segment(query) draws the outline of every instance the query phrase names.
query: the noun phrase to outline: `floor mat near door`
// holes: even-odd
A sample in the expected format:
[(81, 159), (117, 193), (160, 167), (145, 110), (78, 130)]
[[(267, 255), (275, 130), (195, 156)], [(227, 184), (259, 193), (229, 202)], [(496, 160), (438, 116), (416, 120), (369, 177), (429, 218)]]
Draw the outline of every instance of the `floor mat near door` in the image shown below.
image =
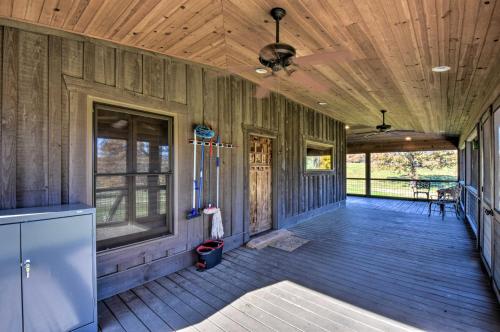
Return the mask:
[(289, 236), (282, 237), (272, 242), (269, 246), (289, 252), (292, 252), (303, 245), (309, 242), (310, 241), (293, 235), (289, 235)]

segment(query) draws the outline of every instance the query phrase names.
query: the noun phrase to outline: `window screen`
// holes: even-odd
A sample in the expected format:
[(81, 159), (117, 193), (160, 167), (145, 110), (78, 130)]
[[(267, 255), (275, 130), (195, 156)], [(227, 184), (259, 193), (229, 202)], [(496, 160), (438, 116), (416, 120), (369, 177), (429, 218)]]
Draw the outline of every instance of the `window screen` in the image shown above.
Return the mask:
[(94, 179), (95, 183), (94, 198), (97, 222), (97, 246), (99, 250), (111, 248), (171, 233), (171, 213), (172, 197), (170, 188), (172, 174), (171, 165), (172, 155), (171, 151), (172, 119), (167, 117), (153, 116), (125, 109), (111, 107), (104, 105), (95, 105), (94, 119), (95, 123), (94, 137), (95, 143), (94, 156), (95, 168)]

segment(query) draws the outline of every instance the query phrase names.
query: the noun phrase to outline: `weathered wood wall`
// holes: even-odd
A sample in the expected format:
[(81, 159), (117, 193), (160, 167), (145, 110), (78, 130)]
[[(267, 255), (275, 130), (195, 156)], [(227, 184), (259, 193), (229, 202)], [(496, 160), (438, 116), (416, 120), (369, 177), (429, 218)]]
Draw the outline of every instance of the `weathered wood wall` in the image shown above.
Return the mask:
[[(175, 194), (178, 203), (175, 235), (98, 254), (99, 297), (104, 297), (191, 264), (193, 259), (191, 249), (209, 235), (209, 219), (201, 218), (188, 221), (183, 216), (190, 207), (192, 147), (187, 143), (194, 123), (205, 123), (221, 133), (223, 141), (230, 142), (240, 147), (222, 153), (221, 201), (227, 248), (238, 246), (246, 239), (244, 223), (244, 206), (246, 182), (244, 150), (245, 134), (249, 129), (264, 130), (275, 134), (278, 146), (275, 156), (278, 166), (275, 186), (277, 219), (280, 227), (293, 223), (308, 213), (328, 208), (345, 199), (345, 133), (344, 124), (274, 93), (264, 99), (254, 99), (255, 84), (234, 76), (226, 76), (211, 69), (139, 50), (27, 26), (22, 29), (4, 26), (0, 28), (1, 112), (0, 139), (0, 209), (77, 202), (92, 203), (92, 180), (91, 117), (88, 107), (89, 100), (97, 100), (139, 108), (164, 111), (175, 116), (177, 148), (175, 152), (178, 189)], [(308, 174), (304, 172), (304, 138), (335, 144), (335, 173)], [(215, 175), (211, 187), (215, 191)]]

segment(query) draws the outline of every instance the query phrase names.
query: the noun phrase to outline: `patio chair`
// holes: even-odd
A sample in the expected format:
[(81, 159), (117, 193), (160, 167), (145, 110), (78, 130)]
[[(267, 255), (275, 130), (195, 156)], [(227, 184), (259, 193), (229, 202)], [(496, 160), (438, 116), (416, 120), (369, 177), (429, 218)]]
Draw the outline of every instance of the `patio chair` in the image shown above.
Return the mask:
[(462, 191), (460, 185), (458, 185), (453, 187), (442, 189), (437, 190), (437, 196), (432, 195), (429, 204), (429, 209), (428, 216), (431, 216), (432, 212), (437, 208), (443, 220), (447, 211), (454, 212), (456, 217), (460, 219), (460, 203), (461, 195)]
[(417, 199), (419, 194), (425, 194), (428, 201), (429, 199), (431, 182), (427, 180), (416, 180), (412, 181), (411, 186), (413, 191), (414, 199)]

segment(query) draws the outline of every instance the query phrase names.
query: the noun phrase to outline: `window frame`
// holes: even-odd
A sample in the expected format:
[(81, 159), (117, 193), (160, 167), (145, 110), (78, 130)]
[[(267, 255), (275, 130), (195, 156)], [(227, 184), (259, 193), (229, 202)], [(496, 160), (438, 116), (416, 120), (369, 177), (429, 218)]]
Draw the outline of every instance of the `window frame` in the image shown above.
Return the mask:
[[(336, 173), (336, 157), (335, 159), (336, 151), (335, 142), (329, 142), (308, 138), (304, 138), (303, 143), (303, 161), (304, 173), (309, 175), (320, 174), (329, 174), (331, 175)], [(331, 169), (328, 170), (324, 169), (307, 169), (307, 152), (308, 146), (314, 146), (322, 148), (329, 149), (331, 153), (330, 152), (331, 158)]]
[(493, 142), (492, 146), (493, 150), (493, 156), (492, 154), (494, 174), (493, 183), (493, 209), (498, 213), (500, 213), (500, 174), (500, 163), (498, 154), (500, 153), (500, 127), (497, 131), (497, 121), (500, 121), (500, 106), (493, 110), (492, 115), (493, 137)]
[[(93, 148), (92, 155), (93, 173), (92, 171), (93, 180), (92, 199), (94, 208), (96, 206), (97, 180), (98, 176), (125, 176), (125, 187), (119, 189), (128, 191), (128, 202), (127, 213), (129, 217), (127, 221), (120, 222), (116, 222), (106, 225), (96, 225), (96, 234), (100, 228), (109, 228), (131, 224), (140, 224), (148, 221), (148, 217), (137, 218), (137, 208), (136, 204), (137, 192), (136, 178), (140, 176), (146, 176), (154, 175), (165, 176), (166, 184), (158, 186), (165, 188), (167, 197), (165, 218), (165, 226), (149, 230), (146, 235), (144, 232), (134, 233), (97, 241), (97, 251), (103, 251), (112, 250), (129, 246), (148, 241), (156, 240), (159, 238), (173, 236), (175, 231), (174, 222), (174, 204), (175, 200), (174, 193), (174, 160), (175, 156), (174, 145), (174, 118), (170, 116), (136, 110), (124, 107), (94, 102), (92, 112), (93, 119), (92, 138), (92, 144)], [(131, 164), (137, 168), (137, 154), (129, 152), (135, 151), (138, 140), (137, 135), (129, 134), (133, 136), (133, 143), (127, 146), (127, 152), (126, 171), (115, 173), (99, 173), (97, 170), (97, 164), (98, 118), (97, 114), (99, 110), (115, 112), (141, 118), (162, 120), (167, 122), (168, 137), (167, 138), (167, 144), (169, 148), (168, 163), (168, 171), (164, 172), (138, 172), (136, 168), (134, 171), (130, 170)], [(130, 214), (134, 216), (134, 220), (130, 222)], [(99, 242), (104, 243), (100, 247)], [(130, 200), (132, 194), (134, 198)], [(136, 211), (132, 214), (131, 211)]]
[[(479, 176), (480, 160), (479, 140), (480, 140), (478, 133), (478, 128), (479, 127), (475, 126), (471, 133), (467, 138), (465, 144), (465, 155), (466, 159), (465, 164), (466, 169), (465, 180), (465, 184), (469, 189), (476, 193), (478, 192), (480, 180)], [(476, 171), (474, 175), (473, 169), (473, 165), (477, 166), (476, 167)]]

